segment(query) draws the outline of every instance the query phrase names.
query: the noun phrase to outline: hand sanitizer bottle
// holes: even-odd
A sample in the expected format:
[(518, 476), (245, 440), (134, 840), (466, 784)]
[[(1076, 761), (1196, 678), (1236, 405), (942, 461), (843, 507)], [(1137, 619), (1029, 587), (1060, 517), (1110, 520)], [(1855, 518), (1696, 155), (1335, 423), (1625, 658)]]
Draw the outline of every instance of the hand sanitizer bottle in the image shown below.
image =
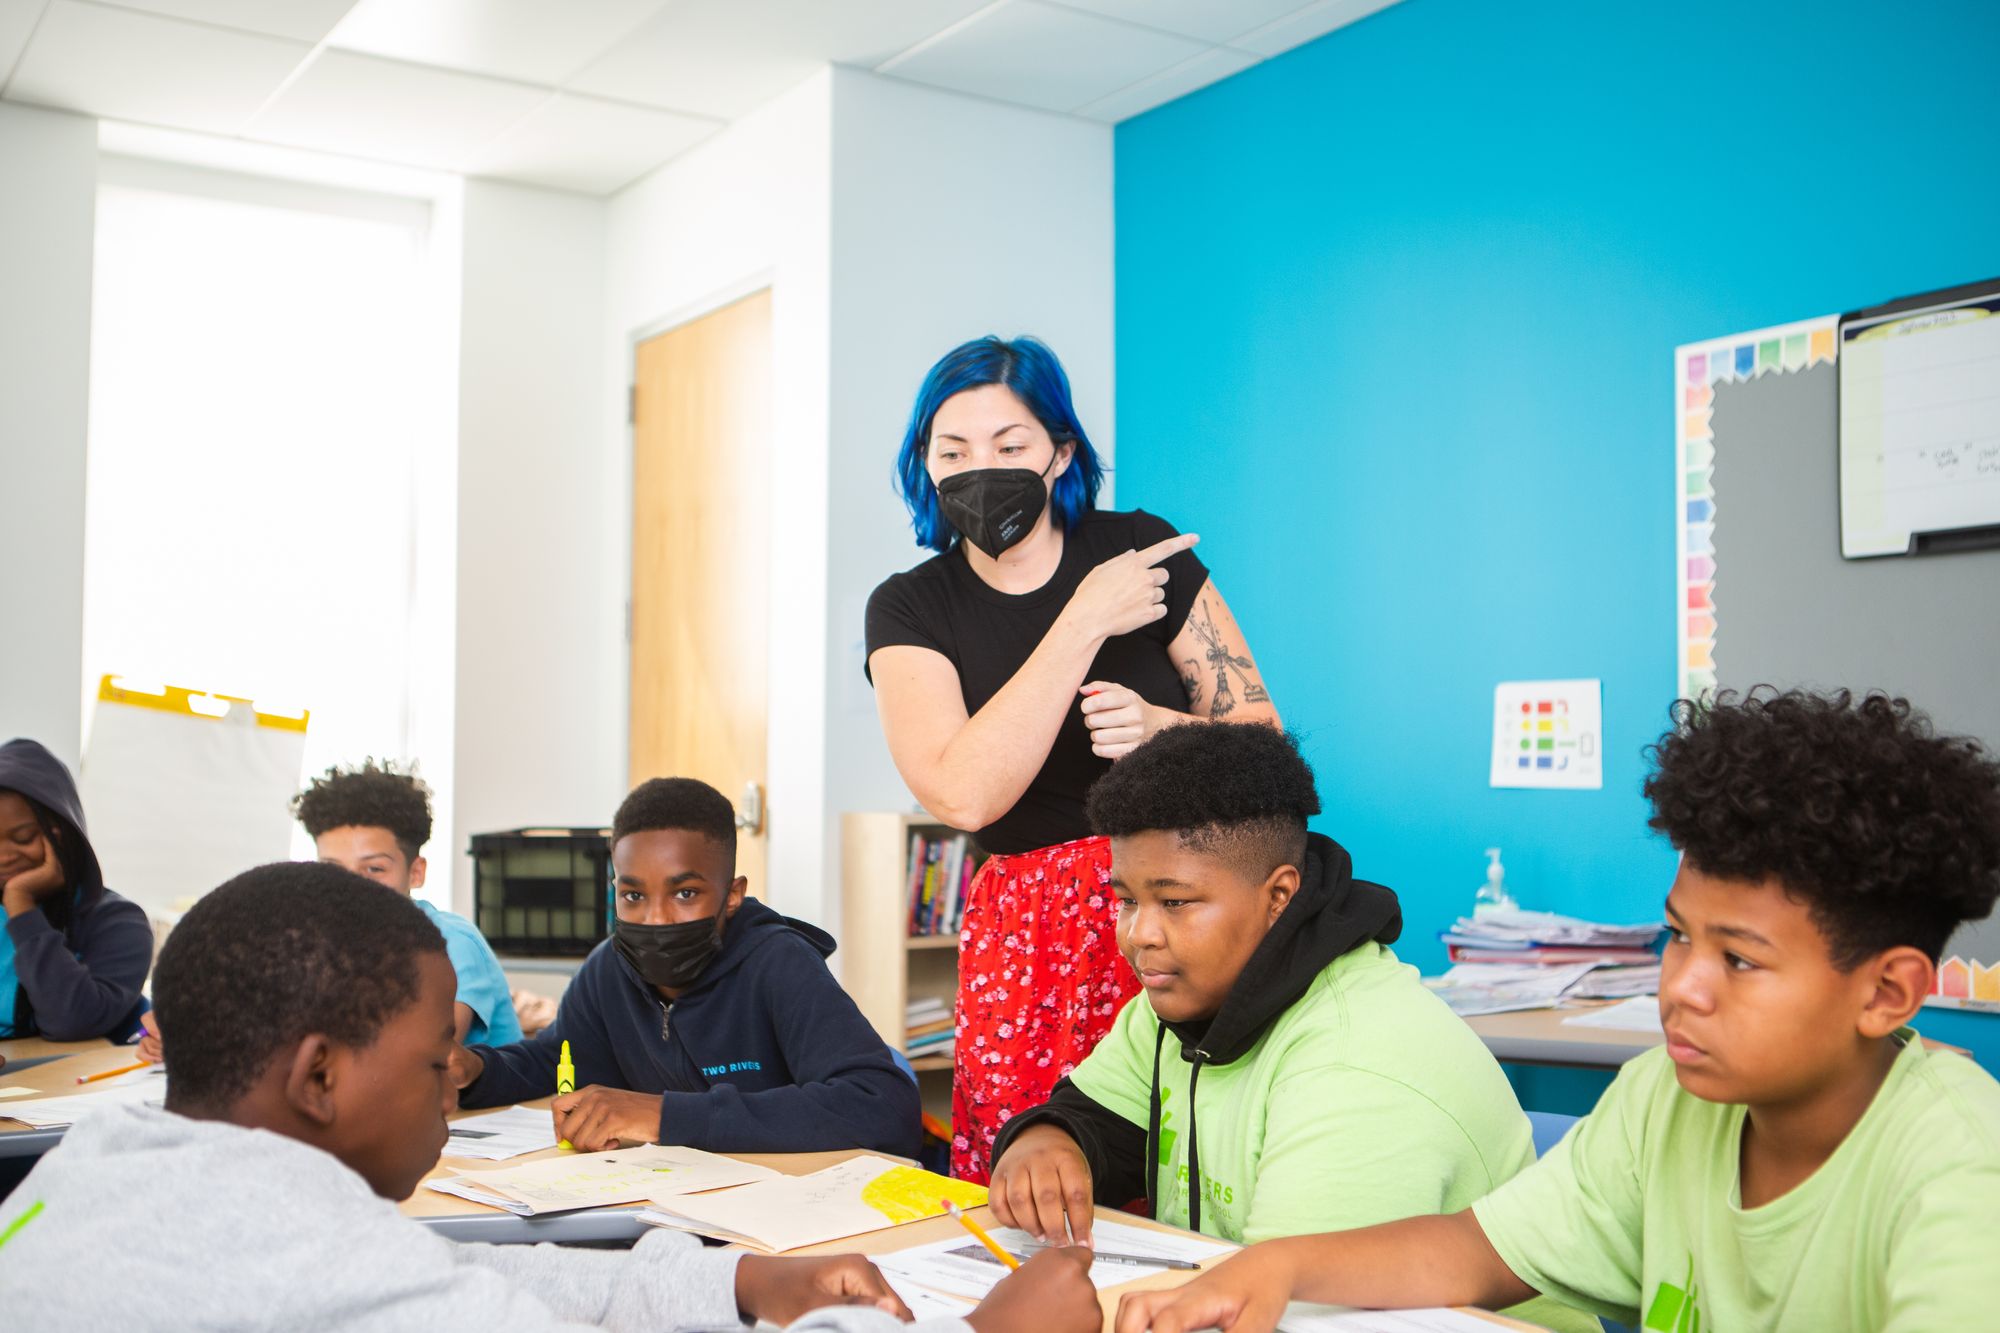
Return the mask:
[(1485, 852), (1489, 862), (1486, 871), (1486, 881), (1477, 891), (1473, 916), (1475, 920), (1499, 912), (1516, 910), (1517, 906), (1504, 885), (1504, 869), (1499, 848), (1488, 848)]

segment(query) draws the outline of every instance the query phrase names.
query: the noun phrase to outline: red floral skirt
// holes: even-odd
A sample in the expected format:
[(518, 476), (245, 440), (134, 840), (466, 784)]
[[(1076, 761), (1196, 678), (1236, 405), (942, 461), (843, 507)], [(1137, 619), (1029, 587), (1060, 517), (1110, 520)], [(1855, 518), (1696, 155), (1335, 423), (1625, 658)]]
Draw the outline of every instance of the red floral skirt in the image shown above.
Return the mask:
[(951, 1168), (954, 1177), (983, 1183), (988, 1179), (991, 1148), (999, 1128), (1017, 1112), (1043, 1104), (1053, 1087), (1103, 1039), (1122, 1005), (1140, 989), (1115, 944), (1117, 902), (1110, 889), (1109, 839), (1096, 837), (985, 861), (972, 882), (962, 922), (956, 1011)]

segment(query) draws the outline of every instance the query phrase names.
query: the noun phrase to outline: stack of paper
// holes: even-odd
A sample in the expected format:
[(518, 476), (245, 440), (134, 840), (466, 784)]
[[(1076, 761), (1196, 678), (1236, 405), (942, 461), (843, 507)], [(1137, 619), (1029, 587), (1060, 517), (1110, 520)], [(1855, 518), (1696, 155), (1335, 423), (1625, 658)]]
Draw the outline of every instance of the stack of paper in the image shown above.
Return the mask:
[(1586, 976), (1564, 994), (1567, 999), (1619, 999), (1634, 996), (1652, 996), (1658, 993), (1660, 966), (1657, 961), (1649, 965), (1601, 967)]
[(673, 1199), (683, 1193), (721, 1189), (779, 1177), (773, 1169), (686, 1147), (645, 1145), (641, 1147), (559, 1157), (510, 1168), (470, 1172), (426, 1182), (430, 1189), (527, 1216), (595, 1207)]
[(1457, 964), (1441, 977), (1426, 980), (1426, 984), (1463, 1018), (1483, 1014), (1554, 1007), (1567, 991), (1598, 965), (1591, 962), (1564, 966), (1480, 964)]
[(1641, 996), (1625, 1000), (1618, 1004), (1585, 1011), (1563, 1018), (1563, 1025), (1623, 1031), (1644, 1032), (1657, 1034), (1663, 1032), (1658, 999), (1653, 996)]
[[(969, 1233), (955, 1237), (873, 1257), (875, 1263), (892, 1282), (906, 1282), (947, 1294), (975, 1300), (983, 1298), (1009, 1271)], [(1092, 1227), (1092, 1247), (1102, 1253), (1178, 1260), (1204, 1264), (1232, 1252), (1238, 1247), (1208, 1238), (1099, 1220)], [(1089, 1277), (1100, 1290), (1166, 1270), (1102, 1260), (1092, 1264)], [(998, 1244), (1022, 1260), (1039, 1247), (1027, 1232), (1013, 1228), (997, 1228), (988, 1232)]]
[(685, 1230), (769, 1252), (781, 1252), (945, 1215), (944, 1199), (968, 1208), (986, 1203), (985, 1188), (865, 1154), (809, 1175), (764, 1180), (741, 1188), (659, 1202), (640, 1215), (642, 1222)]
[(489, 1160), (499, 1160), (556, 1147), (557, 1143), (551, 1112), (523, 1107), (513, 1107), (497, 1112), (455, 1120), (450, 1127), (450, 1137), (442, 1155), (447, 1157)]
[(1658, 922), (1613, 926), (1558, 914), (1514, 909), (1494, 909), (1475, 918), (1463, 916), (1439, 938), (1449, 945), (1472, 948), (1517, 951), (1541, 949), (1649, 950), (1665, 927)]

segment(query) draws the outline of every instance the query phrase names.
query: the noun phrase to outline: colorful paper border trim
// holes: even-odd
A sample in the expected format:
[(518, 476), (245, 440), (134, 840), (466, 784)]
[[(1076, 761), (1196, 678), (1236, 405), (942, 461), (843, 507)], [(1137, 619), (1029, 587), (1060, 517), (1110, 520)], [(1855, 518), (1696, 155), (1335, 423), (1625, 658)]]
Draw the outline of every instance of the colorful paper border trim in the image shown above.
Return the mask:
[(1715, 658), (1718, 618), (1714, 595), (1717, 575), (1712, 541), (1717, 510), (1712, 478), (1715, 462), (1711, 423), (1715, 385), (1788, 372), (1837, 359), (1836, 314), (1677, 348), (1674, 382), (1677, 451), (1676, 554), (1677, 691), (1681, 697), (1699, 697), (1716, 689)]

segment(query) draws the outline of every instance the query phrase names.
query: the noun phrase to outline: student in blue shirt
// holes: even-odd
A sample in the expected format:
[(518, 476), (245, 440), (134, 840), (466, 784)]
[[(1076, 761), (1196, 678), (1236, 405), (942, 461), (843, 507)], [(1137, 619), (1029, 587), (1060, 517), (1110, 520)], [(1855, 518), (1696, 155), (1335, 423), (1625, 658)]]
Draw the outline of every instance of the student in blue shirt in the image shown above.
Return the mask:
[(319, 862), (335, 864), (411, 896), (441, 932), (458, 979), (454, 1012), (461, 1042), (504, 1044), (521, 1040), (523, 1034), (500, 962), (475, 925), (463, 916), (437, 908), (412, 894), (425, 883), (426, 861), (420, 851), (432, 834), (431, 791), (421, 779), (388, 763), (369, 759), (359, 766), (330, 768), (295, 797), (291, 809), (313, 839)]

